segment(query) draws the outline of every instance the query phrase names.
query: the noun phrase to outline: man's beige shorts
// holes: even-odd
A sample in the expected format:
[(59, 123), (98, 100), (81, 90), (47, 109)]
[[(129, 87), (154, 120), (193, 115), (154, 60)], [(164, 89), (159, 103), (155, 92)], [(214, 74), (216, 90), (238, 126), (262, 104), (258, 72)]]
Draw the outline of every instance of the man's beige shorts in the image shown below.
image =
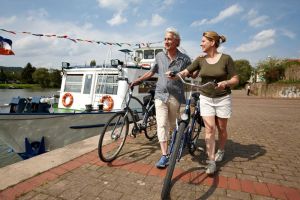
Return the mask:
[(163, 142), (168, 141), (169, 136), (170, 132), (172, 132), (176, 126), (176, 119), (179, 113), (180, 103), (172, 96), (171, 95), (167, 101), (168, 102), (164, 102), (159, 99), (155, 99), (156, 116), (157, 126), (157, 133), (159, 142)]

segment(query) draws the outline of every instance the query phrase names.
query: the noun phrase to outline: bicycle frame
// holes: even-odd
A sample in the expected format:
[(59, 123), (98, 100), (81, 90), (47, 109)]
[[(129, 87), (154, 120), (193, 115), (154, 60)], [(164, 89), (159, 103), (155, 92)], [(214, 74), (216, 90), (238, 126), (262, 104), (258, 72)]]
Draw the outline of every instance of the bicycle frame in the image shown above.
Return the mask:
[[(192, 140), (191, 137), (195, 122), (198, 116), (194, 115), (193, 118), (192, 125), (188, 128), (191, 116), (190, 117), (191, 112), (190, 107), (191, 102), (192, 90), (191, 92), (188, 99), (187, 98), (185, 109), (178, 123), (178, 119), (176, 122), (176, 128), (173, 132), (169, 150), (170, 159), (163, 185), (161, 196), (162, 199), (166, 199), (168, 196), (170, 191), (171, 183), (172, 178), (176, 163), (180, 160), (182, 153), (183, 150), (187, 143)], [(186, 83), (180, 75), (178, 72), (177, 76), (180, 78), (183, 83), (201, 88), (203, 88), (209, 85), (214, 86), (215, 88), (215, 83), (211, 82), (205, 84), (201, 86), (198, 86), (194, 84)], [(171, 77), (176, 75), (173, 71), (170, 74)], [(194, 112), (195, 115), (199, 110), (198, 111), (198, 107)], [(201, 122), (200, 125), (201, 127)]]
[[(134, 125), (133, 130), (139, 131), (143, 130), (146, 126), (146, 122), (148, 111), (151, 110), (154, 105), (150, 103), (153, 102), (154, 98), (152, 94), (151, 97), (151, 98), (145, 107), (145, 111), (142, 106), (142, 111), (143, 115), (142, 122), (140, 123), (138, 123), (139, 119), (138, 113), (131, 109), (129, 105), (133, 96), (133, 87), (128, 87), (128, 89), (126, 93), (128, 93), (128, 97), (126, 101), (125, 107), (123, 112), (125, 112), (125, 116), (128, 116), (129, 112), (130, 114)], [(127, 81), (128, 85), (129, 85), (128, 79)], [(132, 135), (136, 136), (135, 134)]]

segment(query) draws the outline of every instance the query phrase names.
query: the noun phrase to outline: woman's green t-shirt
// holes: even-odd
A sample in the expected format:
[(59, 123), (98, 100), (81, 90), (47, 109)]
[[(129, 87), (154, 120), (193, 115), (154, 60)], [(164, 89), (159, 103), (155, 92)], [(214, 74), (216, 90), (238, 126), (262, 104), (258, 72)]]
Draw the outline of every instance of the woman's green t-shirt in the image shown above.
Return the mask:
[[(197, 70), (200, 70), (199, 76), (201, 77), (201, 83), (204, 84), (211, 81), (215, 81), (219, 82), (230, 79), (232, 76), (236, 75), (236, 71), (235, 71), (233, 59), (229, 55), (225, 54), (222, 54), (219, 60), (214, 64), (209, 64), (204, 57), (201, 56), (194, 60), (191, 65), (187, 67), (187, 70), (191, 73)], [(230, 87), (226, 87), (225, 90), (216, 89), (213, 87), (207, 87), (200, 91), (201, 94), (205, 96), (213, 98), (216, 97), (221, 97), (227, 95), (231, 93)]]

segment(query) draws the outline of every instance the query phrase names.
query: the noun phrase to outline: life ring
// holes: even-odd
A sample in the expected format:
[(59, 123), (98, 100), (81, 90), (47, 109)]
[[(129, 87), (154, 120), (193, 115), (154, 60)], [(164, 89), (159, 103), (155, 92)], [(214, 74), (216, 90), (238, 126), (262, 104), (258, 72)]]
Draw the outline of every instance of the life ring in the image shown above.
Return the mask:
[(151, 68), (150, 64), (146, 63), (143, 63), (141, 64), (142, 68), (150, 69)]
[(114, 103), (113, 98), (109, 95), (104, 95), (106, 96), (102, 96), (100, 100), (100, 103), (103, 104), (103, 110), (106, 111), (111, 111), (113, 109)]
[(74, 98), (73, 97), (71, 93), (65, 93), (63, 97), (62, 98), (62, 103), (64, 107), (70, 107), (73, 103)]

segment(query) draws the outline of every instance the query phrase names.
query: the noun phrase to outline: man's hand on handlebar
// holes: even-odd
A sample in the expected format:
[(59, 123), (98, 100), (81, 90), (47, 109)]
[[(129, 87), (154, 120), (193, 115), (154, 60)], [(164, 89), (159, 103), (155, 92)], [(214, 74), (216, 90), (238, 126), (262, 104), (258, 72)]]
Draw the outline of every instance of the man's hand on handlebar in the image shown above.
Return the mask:
[(179, 78), (175, 75), (180, 72), (176, 71), (167, 71), (165, 74), (167, 78), (174, 80), (177, 80)]
[(135, 80), (129, 84), (129, 87), (132, 88), (137, 85), (141, 84), (141, 81), (137, 80)]

